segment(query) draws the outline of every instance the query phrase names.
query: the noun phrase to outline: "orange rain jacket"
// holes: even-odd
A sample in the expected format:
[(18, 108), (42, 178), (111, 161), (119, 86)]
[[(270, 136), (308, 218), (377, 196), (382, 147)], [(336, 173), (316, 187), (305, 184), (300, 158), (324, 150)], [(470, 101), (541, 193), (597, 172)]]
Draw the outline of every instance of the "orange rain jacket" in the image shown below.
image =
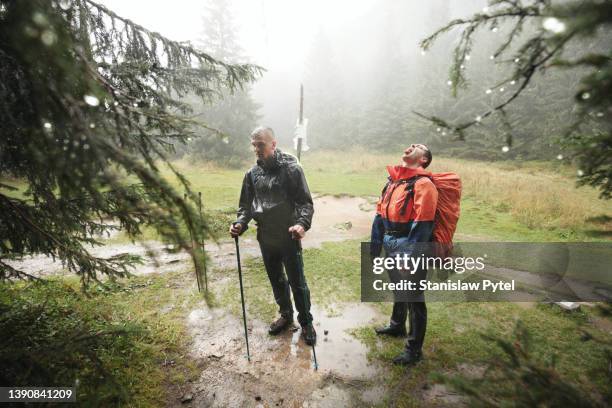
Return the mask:
[(431, 178), (433, 174), (421, 168), (415, 169), (398, 166), (387, 166), (389, 177), (386, 185), (377, 204), (377, 211), (373, 222), (371, 236), (371, 256), (379, 256), (382, 248), (385, 233), (391, 234), (395, 237), (407, 237), (407, 244), (419, 242), (431, 242), (438, 199), (438, 192)]

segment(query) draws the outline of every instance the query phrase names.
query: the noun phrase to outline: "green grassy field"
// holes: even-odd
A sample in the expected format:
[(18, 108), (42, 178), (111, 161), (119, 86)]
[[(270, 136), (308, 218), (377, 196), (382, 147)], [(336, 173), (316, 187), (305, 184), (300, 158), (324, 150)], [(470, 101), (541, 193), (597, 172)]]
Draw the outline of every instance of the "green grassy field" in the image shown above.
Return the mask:
[[(456, 374), (462, 364), (481, 365), (488, 358), (494, 358), (501, 353), (494, 344), (481, 338), (481, 332), (509, 339), (518, 320), (535, 336), (537, 357), (546, 360), (555, 356), (562, 377), (599, 399), (610, 393), (607, 351), (612, 338), (596, 321), (610, 319), (594, 309), (586, 308), (570, 315), (548, 305), (527, 306), (505, 303), (430, 303), (429, 308), (429, 325), (426, 343), (426, 361), (414, 372), (392, 367), (389, 360), (402, 349), (400, 340), (377, 341), (370, 327), (358, 328), (354, 334), (368, 345), (370, 358), (386, 368), (383, 381), (389, 385), (399, 406), (415, 406), (421, 403), (417, 391), (430, 381), (434, 373)], [(118, 338), (99, 351), (100, 357), (117, 382), (129, 390), (130, 396), (109, 393), (110, 405), (156, 406), (175, 391), (177, 385), (197, 374), (197, 367), (186, 357), (187, 343), (185, 316), (198, 299), (196, 292), (175, 283), (192, 277), (188, 270), (169, 274), (135, 278), (109, 292), (104, 291), (86, 296), (64, 288), (21, 285), (3, 286), (1, 293), (5, 305), (20, 299), (28, 305), (40, 304), (47, 297), (58, 296), (74, 308), (76, 317), (108, 329), (127, 321), (138, 327), (138, 334)], [(435, 158), (432, 171), (455, 171), (461, 175), (464, 187), (458, 240), (481, 241), (524, 241), (529, 242), (610, 240), (612, 231), (612, 209), (610, 203), (597, 199), (597, 191), (587, 188), (575, 189), (572, 168), (540, 163), (491, 163)], [(365, 196), (372, 198), (377, 196), (385, 180), (384, 165), (398, 161), (396, 157), (353, 150), (343, 154), (323, 152), (304, 155), (303, 164), (311, 190), (318, 194)], [(314, 303), (324, 307), (336, 302), (359, 302), (359, 241), (323, 244), (322, 249), (305, 250), (306, 273)], [(224, 237), (236, 205), (244, 170), (229, 170), (183, 160), (175, 164), (190, 180), (194, 191), (203, 193), (205, 209), (219, 237)], [(277, 311), (261, 260), (253, 259), (246, 264), (245, 283), (250, 316), (266, 321), (272, 319)], [(237, 286), (215, 288), (214, 278), (212, 284), (217, 294), (214, 303), (239, 315)], [(377, 305), (385, 316), (390, 313), (390, 304)], [(155, 234), (147, 229), (144, 239), (156, 238)], [(74, 368), (66, 378), (79, 375), (80, 371)], [(23, 184), (13, 181), (16, 186), (23, 192)], [(70, 280), (66, 284), (74, 289), (76, 283)]]
[[(572, 167), (555, 164), (533, 162), (512, 164), (506, 162), (494, 163), (442, 158), (434, 158), (431, 168), (433, 172), (454, 171), (460, 175), (463, 183), (462, 212), (458, 229), (459, 236), (474, 236), (480, 241), (491, 240), (537, 242), (560, 241), (598, 241), (612, 239), (612, 203), (599, 199), (597, 191), (588, 187), (576, 188)], [(386, 179), (385, 166), (399, 161), (399, 157), (369, 153), (358, 149), (341, 153), (322, 152), (304, 155), (302, 162), (311, 191), (319, 194), (377, 197)], [(195, 191), (202, 191), (206, 208), (214, 214), (230, 214), (236, 207), (243, 175), (249, 164), (245, 164), (245, 170), (230, 170), (194, 164), (184, 160), (175, 164), (190, 180)]]

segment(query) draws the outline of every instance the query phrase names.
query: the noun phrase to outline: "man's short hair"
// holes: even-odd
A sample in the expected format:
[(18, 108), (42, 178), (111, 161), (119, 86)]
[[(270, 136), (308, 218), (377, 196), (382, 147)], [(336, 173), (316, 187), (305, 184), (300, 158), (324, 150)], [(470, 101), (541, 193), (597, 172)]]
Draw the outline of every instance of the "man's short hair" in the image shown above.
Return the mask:
[(252, 131), (250, 136), (251, 138), (252, 139), (256, 137), (266, 135), (264, 134), (269, 134), (270, 136), (273, 140), (275, 139), (275, 135), (273, 129), (270, 127), (262, 126), (258, 126), (260, 127), (257, 127)]
[(432, 160), (432, 154), (428, 146), (427, 145), (423, 145), (428, 148), (425, 150), (424, 151), (424, 156), (427, 160), (427, 161), (424, 165), (423, 163), (423, 168), (427, 168), (430, 164)]

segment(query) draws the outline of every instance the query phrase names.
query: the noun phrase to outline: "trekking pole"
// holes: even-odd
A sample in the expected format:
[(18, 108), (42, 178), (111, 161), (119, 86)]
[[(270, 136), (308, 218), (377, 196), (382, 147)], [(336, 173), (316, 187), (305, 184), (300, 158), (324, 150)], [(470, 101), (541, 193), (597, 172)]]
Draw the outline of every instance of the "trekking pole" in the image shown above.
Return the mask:
[[(204, 225), (202, 211), (202, 192), (198, 192), (199, 199), (198, 204), (199, 212), (199, 216), (201, 225)], [(205, 262), (204, 267), (204, 275), (205, 287), (205, 291), (208, 292), (207, 275), (207, 267)], [(201, 246), (203, 255), (206, 256), (205, 247), (204, 237), (202, 237), (202, 239)]]
[(249, 347), (247, 326), (246, 319), (246, 314), (244, 296), (243, 284), (241, 267), (240, 254), (239, 247), (238, 236), (234, 237), (235, 241), (237, 260), (239, 278), (240, 286), (240, 290), (242, 306), (243, 319), (244, 327), (245, 337), (247, 352), (247, 358), (250, 363), (250, 354)]
[[(303, 261), (302, 252), (302, 248), (301, 241), (297, 239), (298, 253), (297, 251), (298, 257), (298, 265), (300, 269), (300, 280), (304, 279)], [(313, 342), (312, 346), (314, 365), (315, 372), (316, 371), (318, 371), (318, 366), (316, 354), (315, 344)], [(304, 293), (303, 296), (306, 297), (306, 286), (305, 282), (301, 282)], [(309, 323), (312, 324), (312, 322)]]

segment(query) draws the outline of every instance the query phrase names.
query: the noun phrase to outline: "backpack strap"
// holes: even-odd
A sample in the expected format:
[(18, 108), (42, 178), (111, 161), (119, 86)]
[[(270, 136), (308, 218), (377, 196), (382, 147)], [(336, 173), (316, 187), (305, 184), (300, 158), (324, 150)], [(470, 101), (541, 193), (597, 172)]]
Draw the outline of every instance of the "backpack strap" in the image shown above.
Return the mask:
[(407, 193), (404, 201), (400, 210), (400, 215), (405, 215), (406, 209), (408, 204), (410, 200), (414, 195), (414, 187), (417, 181), (422, 178), (428, 176), (414, 176), (406, 181), (406, 185), (405, 190)]

